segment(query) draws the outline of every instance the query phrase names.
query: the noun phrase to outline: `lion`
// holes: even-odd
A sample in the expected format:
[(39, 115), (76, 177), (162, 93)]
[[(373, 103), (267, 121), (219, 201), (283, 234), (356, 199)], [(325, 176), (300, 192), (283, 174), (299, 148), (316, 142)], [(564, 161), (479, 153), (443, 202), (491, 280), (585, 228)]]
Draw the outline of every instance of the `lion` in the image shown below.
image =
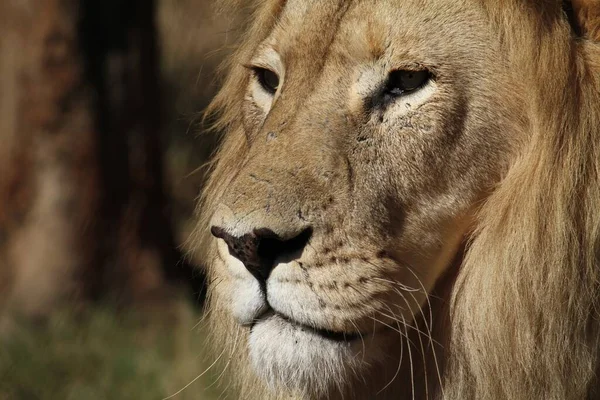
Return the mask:
[(211, 167), (212, 175), (199, 206), (199, 223), (190, 241), (205, 254), (210, 280), (208, 314), (217, 359), (242, 399), (582, 399), (599, 397), (600, 337), (600, 54), (599, 13), (597, 1), (517, 0), (262, 0), (250, 2), (251, 14), (243, 41), (227, 65), (227, 78), (206, 115), (224, 135)]

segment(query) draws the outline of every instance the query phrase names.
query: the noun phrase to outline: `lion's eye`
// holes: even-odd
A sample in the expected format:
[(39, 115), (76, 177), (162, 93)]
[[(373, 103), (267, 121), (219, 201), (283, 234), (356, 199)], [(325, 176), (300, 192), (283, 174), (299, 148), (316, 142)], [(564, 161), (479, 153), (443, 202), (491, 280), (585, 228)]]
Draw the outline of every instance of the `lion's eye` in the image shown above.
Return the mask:
[(419, 71), (405, 70), (395, 70), (390, 73), (388, 79), (385, 90), (386, 95), (399, 96), (418, 90), (429, 81), (431, 75), (430, 75), (429, 71), (423, 70)]
[(265, 68), (255, 67), (254, 72), (260, 84), (264, 90), (273, 95), (277, 92), (279, 85), (279, 76), (274, 72), (270, 70)]

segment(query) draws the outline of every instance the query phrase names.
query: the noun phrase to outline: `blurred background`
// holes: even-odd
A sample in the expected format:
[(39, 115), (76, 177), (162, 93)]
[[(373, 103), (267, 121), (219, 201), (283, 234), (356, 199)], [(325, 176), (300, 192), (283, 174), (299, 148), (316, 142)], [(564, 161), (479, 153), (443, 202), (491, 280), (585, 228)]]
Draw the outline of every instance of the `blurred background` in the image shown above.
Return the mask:
[(206, 170), (202, 167), (216, 145), (218, 134), (202, 132), (201, 113), (217, 89), (216, 69), (236, 41), (237, 25), (245, 10), (216, 13), (212, 0), (0, 0), (0, 399), (163, 399), (175, 394), (174, 399), (213, 399), (227, 397), (227, 383), (216, 366), (200, 376), (212, 364), (215, 355), (205, 347), (202, 315), (205, 287), (202, 258), (188, 249), (185, 241), (194, 225), (195, 202), (202, 189)]

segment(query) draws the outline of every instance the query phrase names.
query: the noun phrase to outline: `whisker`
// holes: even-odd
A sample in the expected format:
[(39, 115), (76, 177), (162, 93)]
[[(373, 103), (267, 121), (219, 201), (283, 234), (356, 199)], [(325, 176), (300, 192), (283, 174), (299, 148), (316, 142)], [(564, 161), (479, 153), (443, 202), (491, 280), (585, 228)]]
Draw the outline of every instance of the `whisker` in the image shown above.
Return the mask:
[(181, 389), (169, 396), (162, 399), (163, 400), (168, 400), (173, 398), (177, 396), (185, 390), (195, 382), (203, 376), (215, 365), (216, 365), (221, 358), (225, 352), (225, 348), (223, 350), (213, 363), (200, 374), (197, 376)]
[[(376, 311), (381, 315), (391, 319), (395, 322), (397, 321), (402, 322), (402, 320), (398, 320), (394, 313), (393, 314), (393, 315), (386, 314), (386, 313), (380, 310)], [(427, 335), (427, 333), (422, 331), (417, 327), (413, 325), (409, 325), (406, 327), (418, 333), (428, 336)], [(431, 338), (430, 338), (432, 342), (438, 345), (439, 346), (443, 346), (438, 342), (434, 340), (436, 339)], [(402, 311), (405, 308), (401, 308)]]
[(380, 390), (377, 392), (377, 396), (378, 395), (387, 389), (397, 378), (401, 370), (403, 357), (404, 342), (405, 342), (402, 338), (400, 323), (397, 319), (396, 321), (397, 326), (398, 324), (398, 331), (400, 335), (401, 339), (400, 338), (401, 345), (400, 349), (401, 349), (398, 365), (397, 370), (396, 370), (394, 375), (390, 381)]
[(235, 353), (237, 346), (239, 342), (239, 339), (240, 329), (236, 330), (236, 336), (234, 340), (234, 344), (233, 346), (227, 362), (219, 376), (214, 380), (214, 382), (209, 385), (209, 386), (205, 388), (208, 389), (214, 386), (223, 376), (227, 370)]
[(399, 287), (402, 290), (408, 292), (421, 292), (421, 289), (416, 288), (412, 288), (401, 283), (387, 279), (376, 277), (371, 279), (378, 281), (379, 281), (390, 284), (395, 287)]
[[(409, 339), (408, 344), (408, 349), (410, 365), (411, 384), (412, 394), (412, 400), (416, 399), (415, 398), (415, 391), (414, 370), (414, 365), (412, 355), (412, 351), (410, 345), (412, 343)], [(406, 336), (408, 337), (407, 327), (408, 325), (403, 315), (401, 314)]]
[[(439, 387), (441, 392), (442, 398), (444, 398), (443, 385), (439, 363), (437, 356), (437, 352), (434, 343), (436, 343), (443, 348), (441, 344), (433, 339), (432, 334), (432, 328), (428, 327), (425, 320), (425, 324), (429, 334), (428, 335), (431, 346), (431, 350), (433, 354), (434, 364), (436, 371), (437, 379), (438, 377)], [(430, 315), (432, 315), (431, 308), (430, 304)]]
[(362, 360), (364, 363), (364, 359), (366, 354), (366, 348), (363, 336), (360, 330), (354, 321), (351, 321), (351, 322), (359, 336), (361, 340), (362, 346)]
[[(406, 264), (405, 266), (408, 271), (412, 274), (417, 281), (421, 287), (423, 291), (427, 296), (426, 300), (428, 305), (429, 310), (428, 315), (429, 313), (429, 321), (431, 328), (433, 325), (433, 318), (430, 299), (430, 295), (426, 290), (422, 282), (422, 281), (418, 275), (410, 265)], [(438, 299), (440, 299), (439, 296)]]
[(228, 398), (229, 396), (228, 390), (231, 385), (231, 381), (230, 379), (227, 385), (222, 391), (218, 398), (218, 400), (224, 399), (222, 400), (224, 400)]
[[(385, 322), (372, 316), (368, 317), (372, 319), (376, 322), (396, 332), (401, 334), (406, 340), (410, 340), (410, 339), (406, 333), (401, 330), (392, 326)], [(399, 320), (394, 320), (394, 322), (399, 322)]]
[[(425, 388), (425, 398), (429, 400), (428, 376), (427, 371), (427, 367), (425, 351), (422, 338), (423, 332), (417, 328), (417, 333), (420, 346), (423, 365), (424, 380)], [(399, 293), (409, 309), (412, 316), (412, 321), (416, 323), (416, 317), (406, 298), (403, 294), (399, 292)], [(413, 298), (414, 300), (414, 295)]]
[[(212, 307), (211, 309), (210, 307), (205, 310), (204, 311), (202, 316), (199, 320), (190, 330), (192, 331), (199, 327), (202, 324), (207, 320), (212, 311)], [(211, 286), (213, 291), (220, 284), (225, 280), (223, 279), (216, 279), (216, 278), (206, 284)]]
[[(433, 327), (433, 314), (432, 307), (430, 299), (431, 295), (426, 291), (422, 282), (418, 275), (410, 265), (406, 265), (406, 267), (413, 275), (427, 296), (426, 299), (428, 307), (429, 321), (429, 325), (427, 324), (427, 320), (424, 319), (430, 342), (432, 349), (434, 361), (435, 366), (442, 398), (444, 398), (444, 391), (439, 364), (437, 353), (435, 348), (434, 343), (438, 344), (439, 346), (443, 348), (443, 345), (433, 339), (432, 333)], [(416, 302), (416, 300), (411, 292), (410, 294)], [(437, 299), (441, 299), (435, 295)]]

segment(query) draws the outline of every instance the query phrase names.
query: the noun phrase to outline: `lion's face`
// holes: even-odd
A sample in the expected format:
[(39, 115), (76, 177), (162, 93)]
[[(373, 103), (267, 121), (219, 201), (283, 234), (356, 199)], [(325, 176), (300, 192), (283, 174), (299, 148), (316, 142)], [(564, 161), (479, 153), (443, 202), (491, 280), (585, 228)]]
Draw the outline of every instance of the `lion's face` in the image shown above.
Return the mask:
[(474, 209), (498, 180), (510, 159), (512, 144), (518, 141), (511, 126), (520, 119), (519, 109), (508, 106), (514, 88), (522, 82), (511, 82), (483, 12), (471, 2), (425, 1), (351, 1), (289, 0), (276, 16), (277, 22), (245, 63), (247, 87), (244, 93), (242, 150), (244, 157), (234, 166), (211, 223), (219, 255), (211, 269), (218, 282), (212, 289), (214, 297), (225, 304), (247, 340), (247, 351), (256, 374), (272, 386), (322, 393), (351, 381), (351, 375), (365, 376), (380, 364), (398, 365), (402, 350), (401, 339), (427, 299), (428, 294), (451, 261), (467, 231)]

